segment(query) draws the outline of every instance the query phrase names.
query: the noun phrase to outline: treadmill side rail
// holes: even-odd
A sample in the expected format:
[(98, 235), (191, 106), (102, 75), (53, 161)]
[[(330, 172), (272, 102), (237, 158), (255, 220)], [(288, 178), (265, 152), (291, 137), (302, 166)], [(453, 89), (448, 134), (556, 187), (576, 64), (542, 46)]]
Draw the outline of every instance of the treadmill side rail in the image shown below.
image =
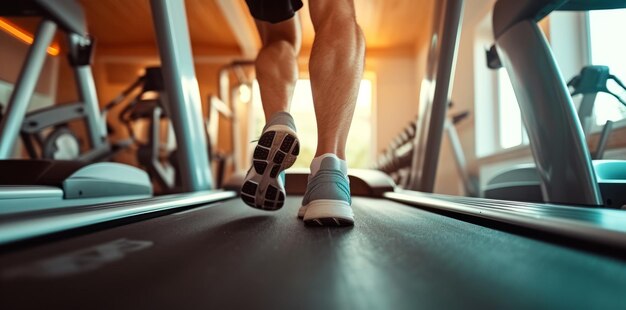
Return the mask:
[(407, 190), (398, 190), (394, 192), (387, 192), (385, 197), (394, 201), (401, 202), (420, 208), (428, 208), (450, 212), (507, 224), (556, 235), (562, 237), (586, 242), (596, 245), (601, 245), (619, 251), (626, 251), (626, 228), (623, 224), (626, 220), (626, 214), (622, 211), (605, 209), (587, 208), (539, 203), (529, 203), (488, 199), (461, 197), (423, 193)]
[(44, 212), (28, 212), (18, 215), (0, 216), (0, 245), (4, 245), (73, 229), (82, 228), (92, 225), (159, 212), (209, 204), (236, 197), (236, 192), (216, 190), (192, 193), (171, 195), (122, 202), (114, 202), (95, 204), (89, 206), (81, 205), (53, 210), (44, 210)]

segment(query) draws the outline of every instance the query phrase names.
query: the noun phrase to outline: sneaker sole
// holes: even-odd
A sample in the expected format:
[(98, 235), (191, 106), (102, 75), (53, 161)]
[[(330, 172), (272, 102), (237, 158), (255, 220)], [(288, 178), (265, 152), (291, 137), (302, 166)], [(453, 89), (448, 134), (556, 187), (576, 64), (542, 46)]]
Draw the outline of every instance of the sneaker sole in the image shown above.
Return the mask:
[(299, 153), (299, 142), (295, 132), (286, 126), (280, 125), (270, 126), (263, 134), (262, 134), (254, 151), (253, 156), (253, 167), (248, 174), (241, 189), (241, 197), (244, 203), (254, 208), (266, 210), (277, 210), (283, 207), (286, 195), (284, 185), (279, 179), (280, 173), (293, 165)]
[(354, 225), (354, 215), (349, 203), (345, 201), (337, 200), (315, 200), (304, 206), (306, 211), (303, 218), (305, 225), (318, 226), (350, 226)]
[(298, 211), (297, 218), (299, 219), (303, 219), (306, 212), (307, 207), (305, 206), (301, 206)]

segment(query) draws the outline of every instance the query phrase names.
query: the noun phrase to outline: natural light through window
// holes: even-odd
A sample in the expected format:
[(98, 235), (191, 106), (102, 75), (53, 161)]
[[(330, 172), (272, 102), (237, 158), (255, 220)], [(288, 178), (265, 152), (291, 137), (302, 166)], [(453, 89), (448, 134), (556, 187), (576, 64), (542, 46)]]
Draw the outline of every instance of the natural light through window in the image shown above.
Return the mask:
[[(372, 118), (372, 98), (373, 86), (371, 80), (365, 79), (361, 81), (357, 102), (351, 129), (348, 138), (348, 143), (346, 151), (346, 155), (348, 163), (351, 168), (368, 168), (371, 164), (371, 156), (373, 135)], [(297, 81), (292, 102), (291, 113), (295, 120), (299, 138), (301, 142), (300, 154), (293, 168), (308, 168), (314, 156), (317, 143), (317, 135), (316, 122), (311, 89), (310, 79), (301, 79)], [(259, 136), (265, 122), (262, 110), (260, 95), (258, 85), (255, 81), (253, 89), (253, 101), (255, 105), (256, 113), (256, 132)]]
[[(618, 10), (602, 10), (589, 12), (590, 41), (592, 64), (609, 66), (611, 73), (623, 81), (626, 81), (626, 42), (623, 35), (623, 30), (626, 29), (626, 9)], [(605, 124), (607, 120), (616, 121), (626, 118), (626, 108), (620, 104), (617, 100), (608, 94), (601, 93), (597, 96), (595, 107), (596, 124), (601, 126)], [(614, 82), (609, 82), (608, 88), (614, 91), (620, 89), (611, 84)], [(616, 95), (625, 96), (624, 92), (618, 91)]]
[(510, 79), (505, 69), (500, 69), (497, 74), (498, 76), (498, 92), (499, 110), (500, 146), (503, 148), (509, 148), (523, 144), (523, 126), (520, 111)]

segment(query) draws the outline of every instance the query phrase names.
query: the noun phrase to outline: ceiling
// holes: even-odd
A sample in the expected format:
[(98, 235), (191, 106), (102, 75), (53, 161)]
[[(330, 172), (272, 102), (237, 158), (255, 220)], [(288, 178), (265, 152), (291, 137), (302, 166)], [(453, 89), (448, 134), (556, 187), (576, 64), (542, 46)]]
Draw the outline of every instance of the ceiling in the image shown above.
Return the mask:
[[(244, 0), (185, 0), (191, 39), (194, 50), (223, 53), (237, 53), (253, 57), (260, 46), (260, 42), (252, 19), (249, 14)], [(398, 49), (413, 49), (426, 34), (433, 0), (355, 0), (357, 19), (365, 34), (368, 49), (380, 51)], [(125, 48), (129, 47), (146, 48), (155, 48), (155, 41), (148, 0), (105, 0), (101, 1), (81, 0), (87, 15), (90, 31), (98, 40), (98, 45), (110, 48)], [(307, 7), (308, 0), (304, 0), (305, 5), (301, 12), (303, 28), (303, 50), (308, 50), (313, 43), (314, 33)]]
[[(191, 40), (194, 54), (204, 57), (213, 57), (217, 55), (228, 55), (252, 59), (260, 47), (260, 43), (253, 20), (249, 14), (244, 0), (185, 0)], [(90, 33), (96, 37), (98, 54), (139, 56), (144, 55), (156, 55), (156, 46), (150, 9), (149, 0), (79, 0), (85, 11)], [(412, 51), (424, 41), (429, 30), (431, 12), (434, 0), (355, 0), (357, 20), (365, 34), (368, 53), (377, 52)], [(312, 45), (314, 34), (308, 11), (308, 0), (304, 0), (305, 4), (300, 13), (303, 27), (303, 50), (306, 54)], [(27, 30), (34, 31), (36, 25), (31, 21), (19, 21)]]
[[(149, 2), (145, 0), (108, 0), (100, 1), (82, 0), (81, 2), (85, 10), (87, 18), (89, 30), (98, 40), (98, 44), (110, 47), (137, 46), (156, 46)], [(217, 46), (228, 49), (239, 49), (233, 33), (230, 29), (224, 16), (214, 0), (186, 0), (186, 8), (190, 32), (190, 37), (195, 46)]]

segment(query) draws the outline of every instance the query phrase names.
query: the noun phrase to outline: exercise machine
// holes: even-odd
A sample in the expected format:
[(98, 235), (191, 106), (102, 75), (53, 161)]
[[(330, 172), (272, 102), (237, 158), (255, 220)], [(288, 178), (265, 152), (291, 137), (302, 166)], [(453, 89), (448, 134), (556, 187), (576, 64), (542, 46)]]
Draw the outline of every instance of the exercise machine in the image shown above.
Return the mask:
[[(88, 164), (104, 152), (110, 152), (110, 147), (106, 142), (106, 129), (100, 116), (90, 64), (93, 41), (87, 33), (83, 12), (80, 6), (73, 0), (50, 1), (36, 0), (32, 1), (10, 1), (2, 4), (0, 15), (18, 16), (31, 15), (43, 16), (17, 82), (0, 123), (0, 212), (12, 213), (115, 201), (127, 200), (150, 197), (152, 193), (152, 188), (146, 173), (134, 167), (113, 163), (102, 163)], [(80, 103), (47, 109), (26, 115), (26, 111), (46, 55), (46, 50), (53, 38), (58, 26), (67, 34), (69, 45), (68, 52), (73, 67), (81, 99)], [(82, 117), (86, 119), (93, 152), (83, 157), (73, 161), (37, 160), (11, 160), (15, 143), (20, 130), (24, 136), (36, 133), (43, 128), (56, 126), (75, 117)], [(52, 136), (42, 142), (44, 150), (56, 147), (57, 142), (64, 140), (63, 136), (67, 136), (67, 132), (57, 129)], [(25, 139), (27, 151), (35, 151), (29, 139)], [(45, 143), (54, 144), (47, 149)]]
[[(208, 95), (209, 111), (206, 124), (209, 149), (210, 162), (214, 165), (215, 172), (214, 174), (215, 186), (220, 189), (225, 181), (229, 165), (234, 165), (239, 149), (236, 143), (235, 132), (238, 132), (235, 126), (237, 125), (233, 111), (227, 104), (218, 97), (214, 95)], [(218, 144), (220, 133), (220, 121), (223, 119), (229, 123), (232, 151), (223, 151), (218, 149)]]
[[(130, 86), (125, 89), (114, 99), (105, 105), (105, 110), (111, 110), (118, 106), (125, 104), (123, 108), (118, 115), (118, 119), (126, 128), (131, 140), (136, 148), (136, 157), (139, 165), (147, 171), (150, 177), (159, 187), (161, 193), (171, 193), (176, 192), (181, 183), (176, 171), (176, 143), (172, 127), (167, 124), (169, 120), (167, 111), (168, 107), (161, 69), (160, 67), (148, 67), (143, 74), (136, 79)], [(135, 127), (138, 122), (143, 122), (146, 132), (137, 133)], [(167, 138), (161, 138), (164, 132)]]
[[(572, 89), (571, 96), (583, 95), (578, 111), (578, 115), (585, 137), (588, 138), (591, 132), (593, 117), (593, 110), (595, 105), (597, 94), (602, 93), (609, 94), (621, 104), (626, 106), (626, 101), (620, 96), (607, 88), (610, 81), (614, 82), (622, 91), (626, 91), (626, 87), (620, 79), (614, 75), (610, 74), (608, 66), (587, 66), (582, 69), (580, 74), (571, 79), (567, 84), (568, 88)], [(605, 151), (607, 142), (613, 126), (613, 122), (609, 120), (604, 124), (600, 137), (600, 141), (595, 151), (591, 154), (593, 159), (602, 159)]]
[[(581, 10), (626, 8), (626, 1), (519, 1), (515, 4), (508, 0), (500, 0), (495, 5), (493, 15), (494, 36), (496, 40), (495, 48), (500, 62), (506, 69), (511, 79), (526, 127), (535, 164), (504, 173), (491, 180), (485, 192), (486, 197), (508, 199), (538, 198), (538, 189), (541, 194), (541, 201), (562, 204), (572, 204), (584, 206), (619, 208), (626, 203), (623, 193), (626, 189), (626, 161), (593, 160), (586, 143), (583, 126), (587, 126), (596, 93), (604, 88), (609, 75), (606, 69), (593, 68), (583, 71), (581, 77), (572, 81), (571, 85), (579, 87), (579, 92), (590, 95), (583, 99), (578, 118), (572, 100), (550, 48), (537, 23), (553, 10)], [(609, 131), (605, 130), (605, 140)], [(587, 78), (594, 82), (586, 83)], [(525, 42), (523, 48), (519, 42)], [(528, 48), (534, 53), (527, 53)]]
[[(411, 121), (404, 129), (401, 133), (394, 137), (385, 150), (380, 154), (375, 168), (390, 175), (394, 182), (401, 188), (407, 188), (412, 168), (411, 164), (414, 153), (421, 151), (414, 148), (414, 143), (417, 121)], [(478, 184), (477, 180), (468, 171), (464, 152), (456, 130), (456, 125), (469, 117), (469, 111), (462, 111), (462, 112), (451, 114), (446, 118), (444, 125), (444, 132), (448, 139), (453, 154), (455, 166), (460, 177), (465, 196), (475, 197), (479, 197)], [(450, 107), (454, 104), (450, 101), (449, 105)]]
[[(109, 111), (118, 106), (124, 105), (118, 115), (118, 119), (126, 128), (131, 140), (136, 147), (136, 155), (138, 163), (146, 169), (151, 178), (159, 186), (161, 194), (174, 193), (180, 191), (181, 181), (177, 162), (176, 141), (167, 110), (168, 110), (167, 96), (163, 82), (161, 67), (148, 67), (143, 74), (111, 101), (105, 105), (105, 110)], [(235, 151), (229, 153), (218, 151), (217, 146), (220, 131), (219, 122), (222, 117), (231, 124), (231, 137), (234, 137), (236, 123), (232, 111), (232, 104), (228, 105), (219, 98), (213, 95), (208, 95), (208, 115), (205, 124), (208, 146), (209, 162), (216, 165), (214, 178), (216, 187), (220, 187), (224, 179), (227, 165), (232, 162), (235, 155)], [(222, 73), (241, 65), (240, 63), (235, 63), (222, 69)], [(138, 122), (143, 122), (145, 132), (139, 132), (135, 129)], [(238, 150), (236, 143), (232, 140), (233, 150)]]
[[(128, 146), (128, 141), (121, 141), (114, 143), (110, 143), (107, 138), (105, 111), (100, 112), (90, 67), (92, 61), (95, 39), (87, 34), (77, 33), (80, 21), (60, 20), (59, 25), (66, 31), (68, 40), (68, 59), (76, 78), (76, 86), (80, 98), (79, 102), (60, 104), (26, 113), (18, 130), (26, 151), (30, 159), (51, 159), (78, 160), (90, 162), (104, 161), (109, 159), (120, 150)], [(42, 11), (28, 1), (23, 4), (17, 4), (10, 2), (3, 9), (3, 15), (18, 15), (31, 14)], [(79, 137), (69, 128), (69, 122), (81, 120), (85, 123), (89, 149), (81, 154)], [(2, 156), (6, 158), (13, 151), (13, 144), (9, 140), (3, 139)], [(3, 129), (9, 135), (2, 137), (7, 138), (12, 135), (7, 132), (9, 128), (15, 131), (14, 119), (9, 119)], [(54, 14), (67, 14), (65, 10), (71, 6), (59, 3), (59, 8)], [(55, 10), (55, 5), (46, 5), (46, 9)], [(73, 16), (67, 15), (56, 15), (61, 19)]]
[[(572, 97), (579, 95), (583, 95), (578, 112), (578, 119), (580, 120), (585, 140), (590, 136), (593, 118), (593, 110), (597, 94), (601, 92), (609, 94), (616, 99), (619, 103), (624, 104), (624, 100), (618, 95), (607, 88), (608, 81), (614, 81), (616, 85), (626, 90), (620, 79), (609, 73), (608, 66), (585, 66), (579, 74), (572, 78), (567, 84)], [(489, 181), (485, 187), (482, 196), (486, 198), (533, 202), (542, 202), (541, 180), (534, 164), (520, 164), (499, 174)], [(620, 181), (626, 180), (626, 174), (619, 173), (626, 168), (621, 161), (611, 160), (602, 160), (604, 155), (613, 126), (613, 122), (608, 120), (602, 128), (595, 151), (590, 153), (597, 176), (598, 182), (605, 206), (619, 208), (626, 203), (621, 192), (623, 188), (619, 185)]]
[(221, 113), (230, 124), (231, 138), (230, 142), (232, 146), (230, 151), (225, 156), (235, 172), (241, 172), (248, 168), (251, 149), (247, 150), (243, 145), (250, 140), (251, 133), (253, 129), (249, 127), (247, 133), (241, 129), (251, 121), (252, 114), (248, 113), (249, 119), (242, 119), (242, 114), (237, 103), (237, 96), (240, 86), (246, 87), (251, 93), (252, 85), (252, 78), (246, 70), (254, 68), (255, 61), (246, 60), (237, 60), (221, 67), (218, 73), (218, 88), (217, 99), (223, 103), (215, 102), (211, 107), (224, 107), (220, 109), (211, 108), (210, 118), (214, 120), (210, 129), (212, 133), (210, 142), (217, 146), (219, 137), (216, 127), (219, 121), (218, 113), (220, 110), (226, 113)]

